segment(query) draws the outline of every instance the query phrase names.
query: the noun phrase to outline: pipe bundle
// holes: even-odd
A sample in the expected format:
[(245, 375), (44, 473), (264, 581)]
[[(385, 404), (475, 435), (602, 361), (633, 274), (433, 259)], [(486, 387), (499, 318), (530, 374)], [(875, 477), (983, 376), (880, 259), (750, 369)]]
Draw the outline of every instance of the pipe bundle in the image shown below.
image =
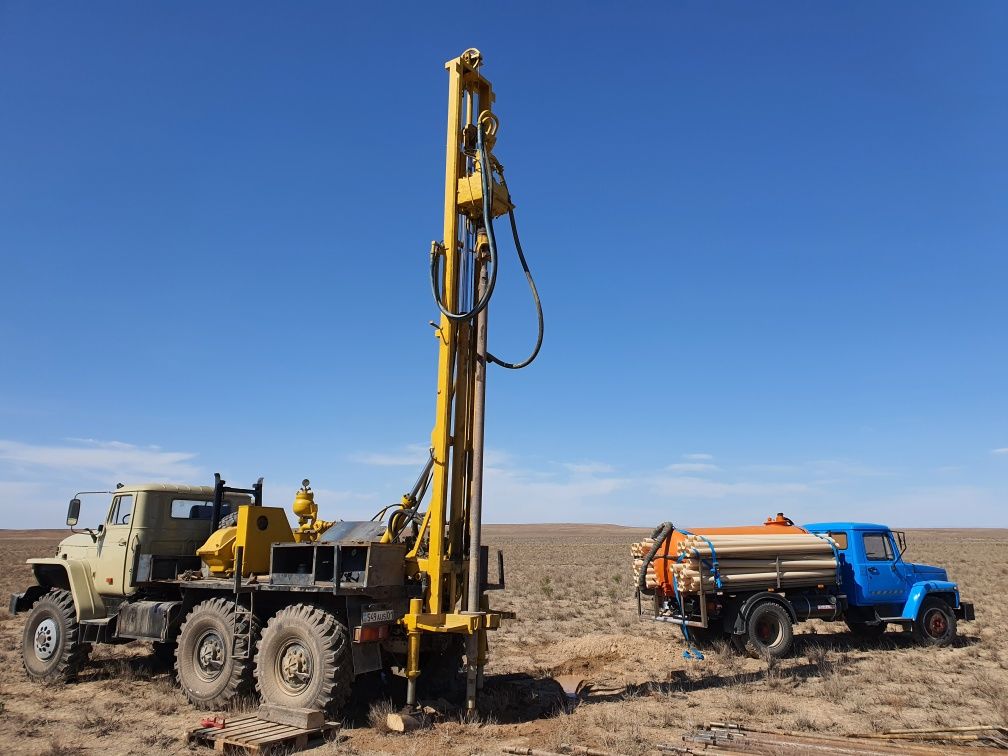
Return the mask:
[(677, 560), (670, 567), (679, 592), (718, 591), (718, 578), (721, 590), (754, 590), (764, 588), (783, 588), (835, 583), (837, 566), (834, 549), (835, 544), (831, 539), (810, 534), (688, 536), (677, 544)]
[[(634, 585), (638, 584), (644, 560), (650, 551), (654, 544), (654, 539), (649, 538), (635, 543), (631, 544), (630, 551), (633, 558), (633, 577)], [(655, 572), (654, 561), (648, 567), (646, 578), (646, 588), (651, 591), (658, 587), (658, 583)]]

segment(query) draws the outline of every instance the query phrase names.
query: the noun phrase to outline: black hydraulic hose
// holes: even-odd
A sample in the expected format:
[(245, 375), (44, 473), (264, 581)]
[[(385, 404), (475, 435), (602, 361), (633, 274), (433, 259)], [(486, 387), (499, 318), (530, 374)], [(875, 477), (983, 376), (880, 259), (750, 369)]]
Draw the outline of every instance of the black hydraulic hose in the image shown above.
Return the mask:
[[(431, 254), (431, 287), (436, 304), (443, 315), (453, 321), (464, 321), (476, 316), (488, 305), (495, 287), (498, 268), (498, 256), (491, 211), (493, 184), (490, 164), (484, 144), (484, 137), (482, 125), (477, 123), (477, 146), (480, 154), (483, 218), (489, 246), (491, 271), (487, 288), (482, 297), (469, 312), (455, 313), (445, 307), (438, 292), (438, 255)], [(445, 240), (446, 244), (455, 244), (455, 240)]]
[[(502, 360), (491, 353), (487, 354), (487, 360), (505, 368), (514, 370), (526, 367), (535, 360), (542, 346), (544, 335), (544, 317), (540, 298), (537, 288), (523, 252), (515, 220), (514, 209), (510, 208), (508, 213), (514, 241), (518, 256), (527, 280), (533, 299), (536, 310), (538, 323), (538, 331), (536, 343), (529, 357), (519, 363), (510, 363)], [(501, 184), (507, 190), (506, 181), (501, 173)]]
[(646, 557), (641, 568), (637, 588), (640, 593), (647, 593), (646, 582), (647, 571), (655, 556), (662, 545), (674, 529), (673, 523), (669, 522), (665, 522), (655, 528), (651, 536), (655, 542)]

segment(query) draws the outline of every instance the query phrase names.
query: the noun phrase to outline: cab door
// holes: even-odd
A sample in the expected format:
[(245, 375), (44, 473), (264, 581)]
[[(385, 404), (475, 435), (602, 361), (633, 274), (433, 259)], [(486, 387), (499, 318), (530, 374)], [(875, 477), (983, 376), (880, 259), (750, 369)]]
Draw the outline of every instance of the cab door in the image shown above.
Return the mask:
[(98, 553), (95, 565), (95, 585), (99, 594), (111, 596), (123, 596), (134, 591), (131, 585), (132, 558), (133, 518), (136, 496), (133, 492), (114, 495), (108, 514), (97, 543)]
[(865, 583), (865, 596), (870, 604), (903, 604), (906, 592), (906, 584), (902, 571), (898, 569), (893, 542), (889, 533), (881, 531), (862, 533), (865, 560), (863, 564)]

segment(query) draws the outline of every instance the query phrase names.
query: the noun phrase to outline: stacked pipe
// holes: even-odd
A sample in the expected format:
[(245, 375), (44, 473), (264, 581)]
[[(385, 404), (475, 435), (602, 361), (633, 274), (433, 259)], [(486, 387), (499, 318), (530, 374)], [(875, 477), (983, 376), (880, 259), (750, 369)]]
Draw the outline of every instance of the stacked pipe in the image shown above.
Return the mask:
[[(648, 538), (638, 542), (631, 544), (630, 551), (633, 558), (633, 584), (638, 585), (641, 571), (644, 561), (654, 544), (654, 538)], [(655, 565), (653, 561), (648, 566), (646, 577), (646, 589), (653, 590), (657, 588), (658, 584), (657, 578), (655, 572)]]
[[(752, 590), (769, 587), (774, 588), (796, 587), (835, 583), (837, 564), (832, 539), (809, 534), (775, 535), (687, 535), (677, 546), (677, 561), (670, 566), (677, 589), (681, 592), (724, 590)], [(713, 573), (716, 564), (717, 576)]]

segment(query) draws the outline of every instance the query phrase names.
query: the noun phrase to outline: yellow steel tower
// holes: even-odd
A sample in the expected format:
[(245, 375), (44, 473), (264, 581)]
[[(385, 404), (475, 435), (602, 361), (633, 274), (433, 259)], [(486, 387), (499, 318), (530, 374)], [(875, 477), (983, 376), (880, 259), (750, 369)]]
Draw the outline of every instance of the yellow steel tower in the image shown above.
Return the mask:
[[(408, 705), (414, 705), (420, 665), (420, 634), (425, 632), (465, 634), (467, 645), (467, 704), (473, 708), (487, 654), (486, 630), (498, 628), (501, 615), (491, 612), (482, 589), (480, 570), (482, 480), (488, 307), (498, 264), (491, 218), (507, 213), (512, 207), (500, 165), (492, 154), (498, 123), (492, 110), (494, 95), (490, 83), (480, 73), (482, 56), (473, 48), (447, 63), (449, 78), (443, 241), (431, 243), (431, 284), (442, 316), (435, 332), (439, 347), (435, 425), (431, 436), (432, 497), (411, 551), (407, 554), (408, 570), (425, 584), (424, 598), (411, 600), (409, 613), (403, 619), (408, 634)], [(392, 538), (396, 516), (391, 517), (387, 537)], [(401, 507), (411, 505), (407, 495)]]

